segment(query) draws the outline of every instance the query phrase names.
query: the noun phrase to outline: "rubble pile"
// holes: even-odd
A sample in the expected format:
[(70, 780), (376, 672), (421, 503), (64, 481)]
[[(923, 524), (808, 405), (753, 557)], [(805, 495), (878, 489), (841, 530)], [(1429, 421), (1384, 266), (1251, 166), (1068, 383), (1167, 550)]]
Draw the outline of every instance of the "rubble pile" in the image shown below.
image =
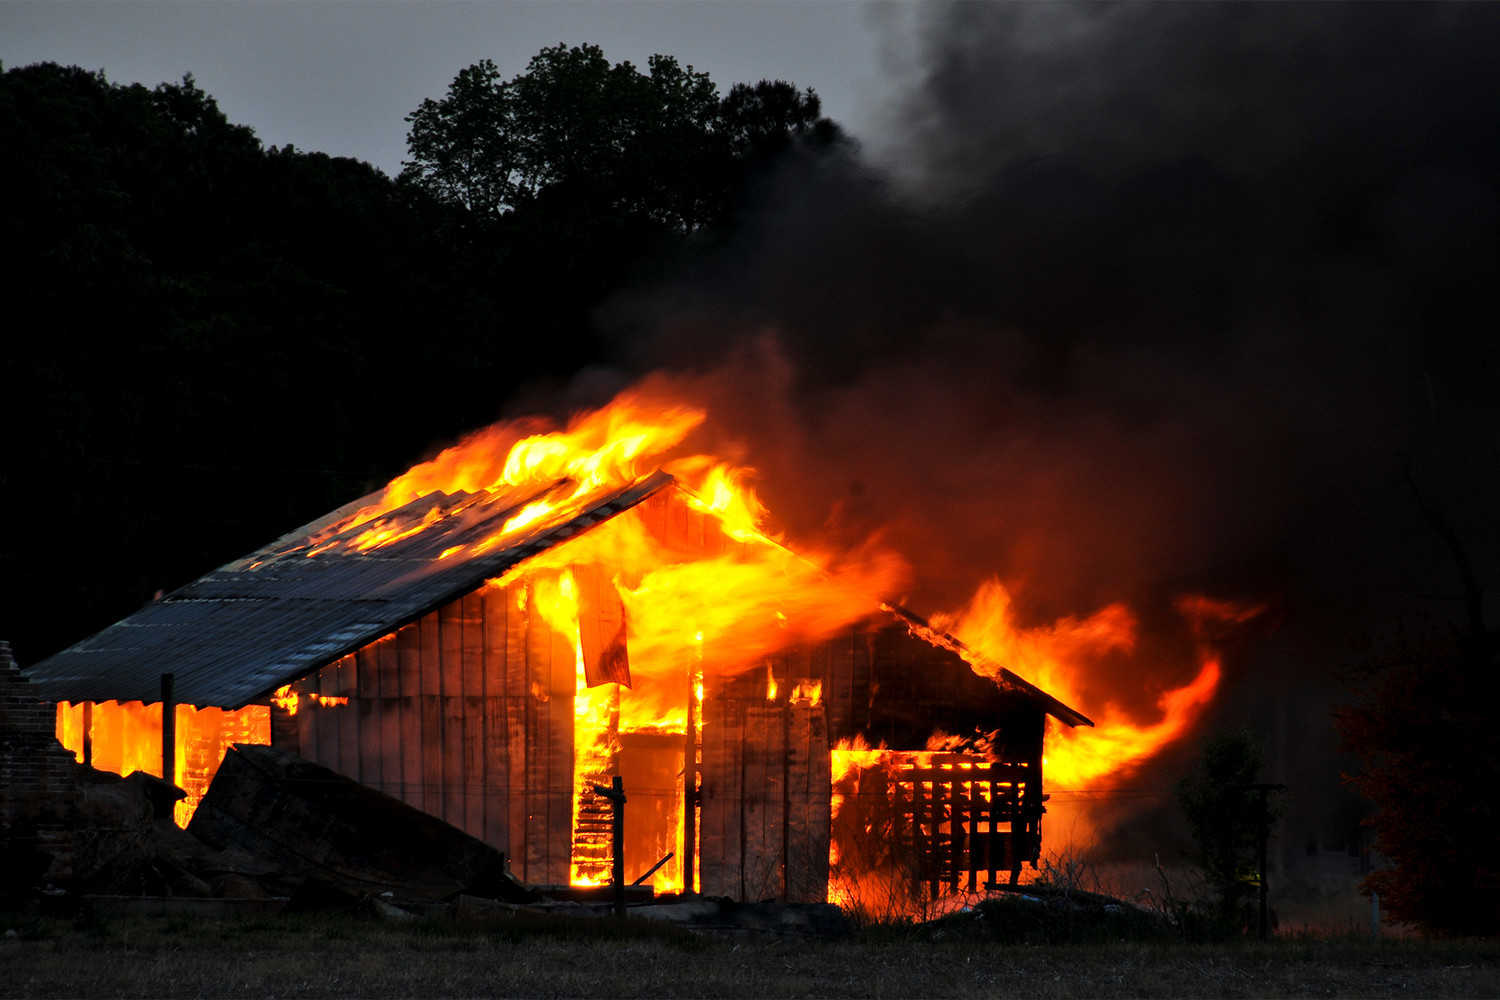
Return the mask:
[[(115, 912), (182, 912), (193, 901), (222, 901), (214, 912), (227, 912), (235, 902), (258, 901), (281, 913), (344, 912), (384, 919), (439, 917), (459, 919), (560, 919), (606, 917), (612, 913), (610, 888), (528, 887), (510, 876), (504, 853), (409, 805), (288, 752), (267, 746), (237, 744), (230, 749), (186, 830), (172, 822), (172, 805), (185, 794), (173, 785), (140, 771), (123, 778), (80, 765), (75, 810), (73, 877), (61, 888), (32, 879), (28, 890), (62, 906), (83, 901)], [(631, 887), (629, 917), (705, 931), (746, 931), (793, 936), (839, 936), (845, 931), (842, 912), (831, 904), (746, 903), (701, 896), (654, 896), (649, 886)], [(32, 867), (37, 874), (47, 869), (44, 859)], [(26, 896), (27, 887), (19, 887), (12, 899)]]

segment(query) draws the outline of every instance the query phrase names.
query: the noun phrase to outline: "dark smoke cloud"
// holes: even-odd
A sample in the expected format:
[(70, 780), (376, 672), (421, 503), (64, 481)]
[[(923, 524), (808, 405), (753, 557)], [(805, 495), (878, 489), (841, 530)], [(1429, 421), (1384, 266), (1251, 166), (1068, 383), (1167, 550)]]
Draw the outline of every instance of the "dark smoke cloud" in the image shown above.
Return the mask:
[[(1456, 597), (1457, 578), (1400, 485), (1400, 458), (1410, 458), (1422, 487), (1457, 523), (1482, 571), (1496, 568), (1500, 473), (1496, 332), (1500, 330), (1500, 9), (1492, 5), (964, 5), (925, 8), (912, 85), (897, 113), (908, 138), (893, 181), (850, 155), (792, 162), (764, 184), (740, 241), (695, 275), (614, 302), (602, 317), (616, 335), (625, 367), (692, 370), (723, 431), (743, 443), (764, 476), (764, 494), (792, 536), (857, 540), (877, 529), (912, 561), (918, 583), (908, 598), (920, 611), (956, 606), (988, 574), (1018, 586), (1023, 613), (1039, 621), (1128, 600), (1151, 629), (1179, 629), (1170, 600), (1188, 590), (1271, 602), (1273, 631), (1246, 651), (1222, 701), (1224, 718), (1249, 718), (1271, 732), (1276, 766), (1310, 798), (1336, 781), (1327, 711), (1334, 671), (1360, 635), (1378, 633), (1431, 597)], [(1122, 675), (1106, 696), (1150, 702), (1139, 678)], [(1165, 667), (1161, 683), (1182, 682), (1191, 666)]]

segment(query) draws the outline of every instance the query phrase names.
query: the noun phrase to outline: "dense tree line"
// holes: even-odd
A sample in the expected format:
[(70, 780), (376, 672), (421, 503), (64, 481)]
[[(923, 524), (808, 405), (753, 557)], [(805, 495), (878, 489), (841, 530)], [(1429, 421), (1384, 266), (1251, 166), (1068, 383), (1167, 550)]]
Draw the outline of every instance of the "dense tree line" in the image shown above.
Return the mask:
[[(526, 73), (502, 87), (490, 62), (463, 70), (443, 102), (425, 102), (412, 116), (412, 166), (396, 180), (362, 162), (262, 144), (249, 128), (232, 123), (191, 77), (154, 88), (112, 85), (103, 74), (47, 63), (0, 73), (0, 183), (8, 195), (0, 236), (7, 334), (0, 341), (7, 410), (1, 468), (0, 633), (28, 664), (127, 614), (144, 601), (383, 483), (437, 440), (490, 421), (519, 385), (572, 372), (603, 355), (590, 314), (614, 289), (694, 252), (722, 231), (756, 166), (796, 139), (834, 143), (838, 129), (818, 115), (816, 95), (779, 82), (734, 88), (722, 103), (709, 77), (657, 56), (647, 74), (605, 61), (597, 48), (557, 48), (540, 53)], [(438, 154), (447, 115), (484, 142), (521, 142), (504, 131), (509, 115), (527, 122), (521, 167), (490, 182), (504, 202), (476, 195), (475, 162), (465, 168), (473, 190), (462, 198), (453, 160)], [(510, 103), (495, 120), (464, 104), (470, 83), (498, 89)]]

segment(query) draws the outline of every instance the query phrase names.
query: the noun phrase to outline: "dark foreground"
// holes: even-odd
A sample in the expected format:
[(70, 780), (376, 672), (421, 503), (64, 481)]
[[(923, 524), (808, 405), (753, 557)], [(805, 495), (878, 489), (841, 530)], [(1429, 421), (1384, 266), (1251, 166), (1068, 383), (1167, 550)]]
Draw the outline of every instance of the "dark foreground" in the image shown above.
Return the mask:
[(529, 926), (524, 922), (472, 923), (445, 921), (370, 922), (350, 917), (243, 918), (215, 921), (181, 918), (43, 918), (0, 915), (0, 997), (432, 997), (436, 996), (597, 997), (1205, 997), (1345, 996), (1350, 997), (1492, 997), (1500, 994), (1500, 944), (1385, 941), (1376, 946), (1360, 938), (1303, 938), (1234, 945), (1117, 944), (1038, 946), (964, 940), (924, 928), (869, 928), (837, 941), (784, 939), (757, 935), (702, 937), (674, 929), (589, 921), (571, 925)]

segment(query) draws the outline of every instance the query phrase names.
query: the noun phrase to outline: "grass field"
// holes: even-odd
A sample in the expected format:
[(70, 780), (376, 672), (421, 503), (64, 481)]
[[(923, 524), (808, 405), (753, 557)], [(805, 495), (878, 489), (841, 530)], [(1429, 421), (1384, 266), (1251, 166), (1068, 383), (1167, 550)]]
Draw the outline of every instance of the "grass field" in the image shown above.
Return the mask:
[(0, 996), (11, 997), (946, 997), (1407, 997), (1492, 997), (1500, 995), (1500, 944), (1485, 942), (1370, 941), (1361, 937), (1298, 937), (1231, 945), (1103, 944), (1064, 946), (1013, 945), (921, 927), (866, 927), (839, 941), (805, 941), (745, 935), (702, 937), (668, 928), (599, 921), (569, 923), (416, 921), (389, 923), (330, 917), (289, 917), (208, 921), (179, 918), (55, 919), (0, 915)]

